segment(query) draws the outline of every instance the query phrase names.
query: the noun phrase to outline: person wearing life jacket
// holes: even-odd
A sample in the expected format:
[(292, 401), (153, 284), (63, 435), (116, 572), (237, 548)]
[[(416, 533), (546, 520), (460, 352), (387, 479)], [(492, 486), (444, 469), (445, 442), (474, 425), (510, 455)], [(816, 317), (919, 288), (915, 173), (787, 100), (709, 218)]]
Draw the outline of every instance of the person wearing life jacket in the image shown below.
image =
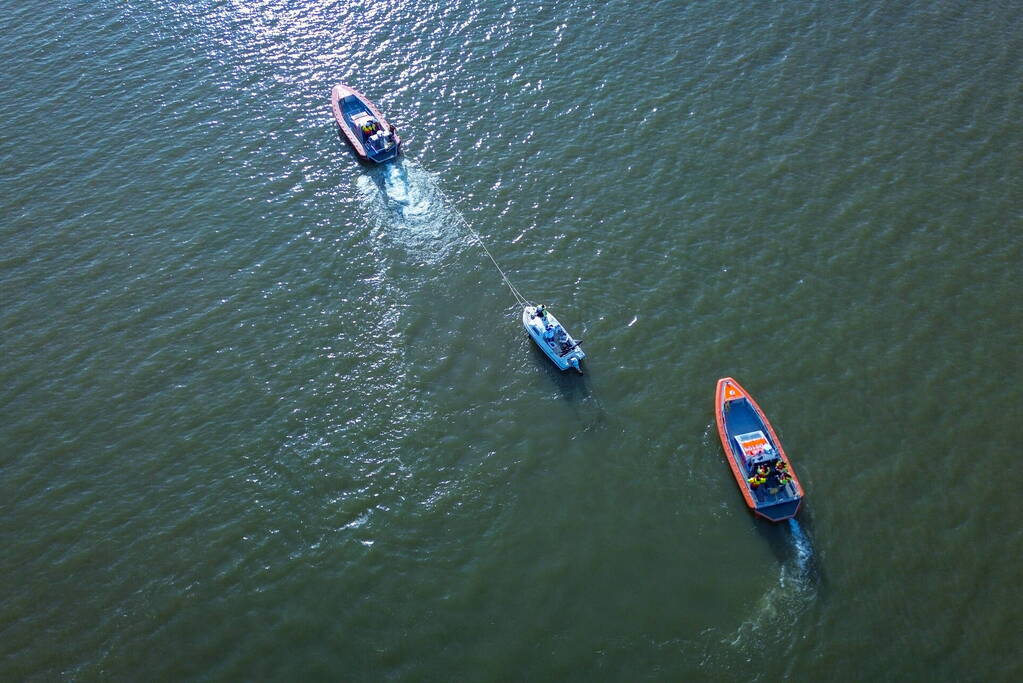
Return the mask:
[(541, 304), (536, 308), (534, 315), (541, 318), (542, 320), (546, 320), (547, 314), (547, 310), (545, 305)]
[(555, 330), (555, 340), (561, 349), (562, 353), (566, 352), (567, 348), (569, 345), (568, 340), (568, 336), (564, 328), (558, 325)]
[(780, 486), (784, 486), (792, 480), (792, 475), (788, 468), (787, 462), (779, 458), (774, 467), (774, 473), (777, 477), (778, 483)]
[(365, 139), (367, 139), (375, 133), (378, 127), (374, 119), (370, 118), (363, 122), (361, 126), (362, 131)]
[(753, 489), (755, 489), (766, 482), (766, 477), (759, 474), (755, 474), (747, 479)]

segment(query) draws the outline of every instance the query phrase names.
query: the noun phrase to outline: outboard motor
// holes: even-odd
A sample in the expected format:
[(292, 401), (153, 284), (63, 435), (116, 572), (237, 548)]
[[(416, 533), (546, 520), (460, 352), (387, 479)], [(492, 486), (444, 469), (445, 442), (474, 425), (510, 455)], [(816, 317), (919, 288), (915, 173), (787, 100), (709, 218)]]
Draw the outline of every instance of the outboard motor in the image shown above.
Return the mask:
[(385, 150), (390, 148), (394, 144), (393, 137), (390, 131), (382, 128), (370, 137), (370, 141), (374, 147), (380, 150)]

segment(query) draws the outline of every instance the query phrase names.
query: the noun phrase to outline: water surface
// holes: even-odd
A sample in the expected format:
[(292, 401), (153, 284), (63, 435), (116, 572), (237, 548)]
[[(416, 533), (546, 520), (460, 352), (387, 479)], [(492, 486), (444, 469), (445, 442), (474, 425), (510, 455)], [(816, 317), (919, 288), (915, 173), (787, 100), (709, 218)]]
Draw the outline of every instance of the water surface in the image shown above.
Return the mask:
[[(1023, 24), (1012, 2), (700, 3), (380, 2), (358, 9), (337, 2), (12, 3), (4, 7), (0, 206), (0, 483), (3, 589), (0, 594), (0, 673), (4, 679), (657, 680), (1017, 680), (1022, 534), (1011, 515), (1021, 481), (1013, 447), (1021, 420), (1020, 305), (1023, 127)], [(736, 376), (768, 412), (809, 494), (797, 528), (754, 521), (736, 490), (713, 429), (712, 392), (719, 376)], [(401, 126), (407, 155), (390, 168), (359, 165), (330, 120), (329, 89), (340, 80), (358, 86)], [(586, 376), (560, 375), (524, 335), (515, 302), (465, 226), (476, 228), (522, 294), (547, 304), (586, 342)]]

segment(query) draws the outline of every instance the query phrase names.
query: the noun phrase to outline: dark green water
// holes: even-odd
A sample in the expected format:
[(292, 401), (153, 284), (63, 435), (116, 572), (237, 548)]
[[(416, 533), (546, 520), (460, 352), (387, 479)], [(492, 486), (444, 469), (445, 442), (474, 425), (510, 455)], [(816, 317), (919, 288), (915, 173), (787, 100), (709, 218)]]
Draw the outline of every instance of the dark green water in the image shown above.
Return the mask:
[[(685, 3), (381, 2), (356, 8), (341, 2), (24, 2), (0, 4), (5, 68), (0, 76), (0, 445), (0, 680), (168, 680), (1019, 680), (1021, 555), (1019, 433), (1023, 423), (1020, 286), (1023, 249), (1023, 12), (1012, 2)], [(800, 523), (808, 538), (753, 520), (736, 489), (713, 428), (713, 386), (721, 375), (736, 376), (769, 413), (808, 492)], [(357, 164), (329, 116), (328, 90), (341, 80), (359, 87), (397, 121), (407, 142), (401, 165), (375, 169)], [(461, 220), (475, 226), (524, 295), (547, 304), (586, 342), (586, 376), (561, 375), (525, 338), (514, 302)]]

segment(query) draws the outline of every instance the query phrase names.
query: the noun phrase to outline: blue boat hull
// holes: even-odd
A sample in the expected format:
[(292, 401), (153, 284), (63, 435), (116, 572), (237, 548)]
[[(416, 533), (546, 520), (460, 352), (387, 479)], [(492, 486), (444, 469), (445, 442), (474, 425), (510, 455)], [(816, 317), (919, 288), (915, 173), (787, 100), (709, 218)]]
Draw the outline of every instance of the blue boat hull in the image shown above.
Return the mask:
[(566, 342), (560, 344), (554, 341), (548, 341), (544, 339), (545, 326), (549, 323), (553, 326), (560, 327), (559, 321), (549, 311), (543, 319), (536, 315), (536, 307), (526, 306), (523, 310), (522, 319), (524, 327), (536, 344), (559, 369), (563, 371), (573, 367), (581, 373), (580, 363), (586, 356), (579, 344), (579, 342), (566, 333), (567, 338)]

